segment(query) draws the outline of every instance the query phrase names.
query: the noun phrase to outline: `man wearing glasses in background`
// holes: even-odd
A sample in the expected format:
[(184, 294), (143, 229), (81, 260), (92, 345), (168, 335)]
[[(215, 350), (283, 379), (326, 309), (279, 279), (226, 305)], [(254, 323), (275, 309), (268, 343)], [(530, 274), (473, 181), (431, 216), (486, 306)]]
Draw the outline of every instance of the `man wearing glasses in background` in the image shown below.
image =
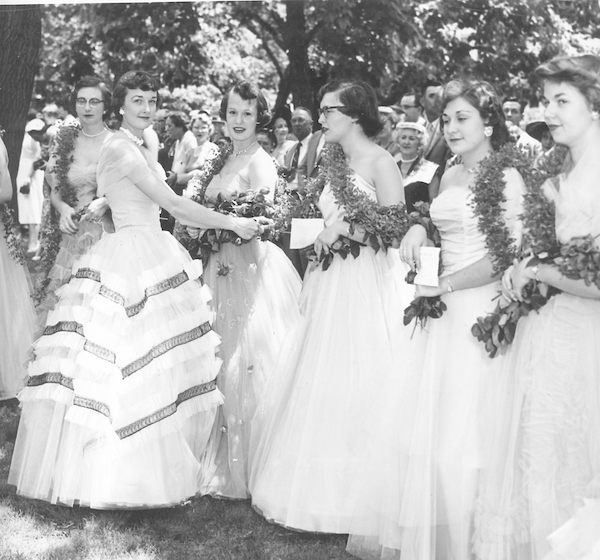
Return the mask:
[(425, 127), (427, 123), (423, 115), (423, 109), (420, 103), (420, 97), (418, 93), (414, 92), (409, 92), (404, 94), (400, 102), (400, 107), (404, 114), (404, 122), (415, 122)]

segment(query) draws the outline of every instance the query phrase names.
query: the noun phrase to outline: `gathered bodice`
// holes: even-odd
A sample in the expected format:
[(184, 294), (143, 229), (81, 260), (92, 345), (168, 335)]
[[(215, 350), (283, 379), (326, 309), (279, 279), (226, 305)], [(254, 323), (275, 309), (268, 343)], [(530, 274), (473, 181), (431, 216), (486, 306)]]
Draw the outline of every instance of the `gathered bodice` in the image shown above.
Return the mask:
[[(103, 147), (97, 171), (98, 187), (98, 196), (105, 196), (112, 212), (112, 218), (117, 231), (126, 227), (148, 227), (160, 229), (159, 212), (159, 206), (135, 185), (159, 178), (163, 182), (166, 175), (160, 165), (145, 148), (140, 150), (129, 140), (120, 135), (115, 134)], [(169, 189), (168, 185), (164, 184), (164, 188)]]
[(478, 229), (478, 220), (471, 205), (472, 190), (464, 187), (450, 186), (441, 192), (433, 201), (430, 208), (430, 215), (440, 234), (441, 240), (441, 255), (444, 275), (450, 274), (462, 269), (479, 260), (487, 254), (485, 235)]
[(96, 178), (97, 164), (93, 163), (85, 165), (75, 161), (70, 164), (68, 174), (68, 178), (71, 185), (76, 188), (78, 203), (78, 207), (82, 207), (88, 204), (93, 200), (97, 190), (97, 183)]
[[(244, 192), (248, 190), (266, 187), (270, 189), (272, 198), (276, 184), (268, 185), (253, 186), (250, 182), (250, 170), (249, 172), (250, 163), (258, 160), (260, 165), (269, 165), (275, 167), (272, 158), (261, 148), (252, 155), (247, 165), (238, 171), (217, 174), (213, 177), (206, 190), (205, 198), (212, 199), (216, 198), (218, 194), (222, 194), (224, 197), (229, 198), (234, 194)], [(274, 178), (276, 178), (275, 171), (274, 172)]]
[[(552, 181), (547, 181), (544, 186), (545, 192), (549, 198), (555, 202), (556, 208), (556, 216), (555, 220), (557, 240), (561, 243), (566, 243), (572, 238), (590, 235), (596, 238), (596, 245), (600, 248), (600, 184), (598, 184), (600, 175), (596, 174), (596, 180), (592, 182), (590, 180), (595, 174), (588, 174), (588, 180), (582, 177), (574, 170), (571, 176), (560, 175), (556, 183)], [(600, 165), (598, 165), (596, 171), (600, 174)]]
[[(328, 227), (337, 221), (343, 220), (346, 214), (345, 209), (338, 204), (331, 189), (331, 185), (327, 182), (320, 196), (318, 204), (319, 208), (322, 212), (326, 227)], [(358, 174), (353, 173), (353, 181), (355, 186), (370, 197), (373, 201), (377, 202), (376, 191), (374, 186), (369, 183)]]

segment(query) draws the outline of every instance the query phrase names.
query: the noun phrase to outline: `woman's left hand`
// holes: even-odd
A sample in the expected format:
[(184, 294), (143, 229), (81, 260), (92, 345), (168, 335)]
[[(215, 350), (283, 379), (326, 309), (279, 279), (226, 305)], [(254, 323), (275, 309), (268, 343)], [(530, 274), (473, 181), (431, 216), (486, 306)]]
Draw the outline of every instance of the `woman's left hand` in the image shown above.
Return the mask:
[(534, 276), (531, 267), (528, 267), (529, 262), (534, 257), (529, 257), (520, 261), (514, 260), (513, 270), (510, 277), (514, 294), (513, 299), (516, 297), (517, 300), (522, 301), (523, 299), (523, 290), (528, 283), (534, 279)]
[(348, 222), (338, 221), (323, 230), (318, 236), (314, 243), (314, 249), (318, 259), (320, 259), (323, 254), (328, 254), (331, 246), (343, 235), (347, 235), (349, 226)]
[(84, 214), (84, 219), (87, 219), (88, 221), (96, 223), (100, 221), (102, 217), (106, 212), (108, 208), (108, 203), (105, 197), (101, 197), (94, 200), (89, 204), (85, 216)]

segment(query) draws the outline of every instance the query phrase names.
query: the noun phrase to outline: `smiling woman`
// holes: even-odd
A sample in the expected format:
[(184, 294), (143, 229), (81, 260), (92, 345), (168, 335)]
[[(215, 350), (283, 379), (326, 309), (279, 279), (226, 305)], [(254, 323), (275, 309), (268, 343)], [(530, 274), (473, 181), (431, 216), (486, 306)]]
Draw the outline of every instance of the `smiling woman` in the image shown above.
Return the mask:
[[(250, 243), (210, 242), (218, 233), (214, 232), (195, 232), (201, 243), (209, 246), (211, 253), (205, 268), (204, 279), (212, 291), (216, 314), (214, 329), (223, 337), (219, 353), (224, 363), (216, 383), (226, 398), (218, 413), (202, 475), (201, 492), (233, 498), (248, 498), (249, 445), (254, 428), (253, 418), (259, 399), (263, 397), (267, 384), (277, 373), (274, 364), (284, 338), (290, 327), (299, 319), (298, 300), (302, 281), (281, 249), (270, 242), (254, 238)], [(261, 90), (253, 83), (239, 82), (226, 93), (221, 102), (220, 115), (226, 122), (232, 142), (232, 152), (224, 151), (221, 156), (222, 166), (205, 185), (193, 179), (189, 183), (190, 194), (202, 204), (215, 205), (219, 199), (235, 199), (239, 196), (256, 194), (269, 202), (273, 202), (278, 178), (275, 162), (257, 142), (257, 130), (271, 119), (267, 103)]]

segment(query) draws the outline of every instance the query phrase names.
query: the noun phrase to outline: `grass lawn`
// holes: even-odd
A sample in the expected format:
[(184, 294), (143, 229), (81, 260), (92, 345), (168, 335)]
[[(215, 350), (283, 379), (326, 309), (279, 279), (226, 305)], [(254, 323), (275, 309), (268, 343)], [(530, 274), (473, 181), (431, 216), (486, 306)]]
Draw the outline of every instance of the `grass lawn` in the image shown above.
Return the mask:
[(139, 511), (95, 511), (83, 508), (68, 508), (22, 498), (16, 495), (14, 488), (7, 484), (8, 471), (18, 424), (19, 410), (15, 400), (7, 404), (0, 403), (0, 560), (223, 560), (332, 560), (353, 558), (345, 552), (346, 539), (345, 535), (323, 535), (293, 532), (267, 522), (251, 508), (249, 501), (218, 500), (208, 497), (195, 498), (186, 505), (168, 509)]

